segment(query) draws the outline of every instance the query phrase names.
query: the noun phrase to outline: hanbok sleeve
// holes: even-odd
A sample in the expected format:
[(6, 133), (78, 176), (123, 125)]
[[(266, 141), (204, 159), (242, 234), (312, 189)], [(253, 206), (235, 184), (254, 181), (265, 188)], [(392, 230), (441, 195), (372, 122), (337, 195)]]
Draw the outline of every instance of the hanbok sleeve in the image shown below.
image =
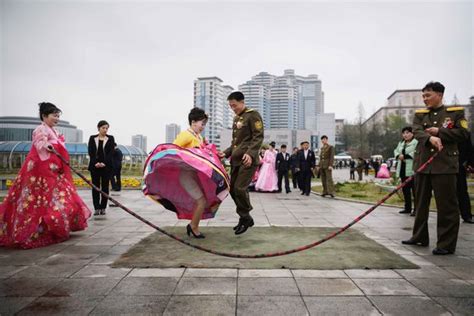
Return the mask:
[(40, 159), (43, 161), (47, 160), (50, 156), (50, 154), (48, 150), (47, 149), (51, 144), (48, 138), (48, 130), (42, 125), (38, 127), (33, 131), (32, 139), (32, 143), (35, 147), (38, 153)]
[(188, 132), (184, 131), (179, 133), (173, 143), (174, 144), (184, 148), (191, 147), (192, 139), (191, 135)]

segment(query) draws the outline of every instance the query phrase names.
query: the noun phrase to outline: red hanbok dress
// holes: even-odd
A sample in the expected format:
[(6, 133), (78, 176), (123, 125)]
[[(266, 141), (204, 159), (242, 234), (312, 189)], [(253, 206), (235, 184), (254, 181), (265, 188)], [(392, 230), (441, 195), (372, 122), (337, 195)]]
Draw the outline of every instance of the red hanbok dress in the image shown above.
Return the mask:
[(45, 246), (67, 240), (71, 231), (84, 230), (87, 226), (87, 220), (92, 213), (78, 195), (72, 178), (70, 169), (55, 155), (47, 151), (47, 147), (51, 145), (65, 158), (69, 161), (69, 156), (64, 143), (64, 138), (56, 130), (43, 123), (33, 131), (33, 140), (31, 149), (17, 177), (0, 207), (0, 246), (27, 249)]

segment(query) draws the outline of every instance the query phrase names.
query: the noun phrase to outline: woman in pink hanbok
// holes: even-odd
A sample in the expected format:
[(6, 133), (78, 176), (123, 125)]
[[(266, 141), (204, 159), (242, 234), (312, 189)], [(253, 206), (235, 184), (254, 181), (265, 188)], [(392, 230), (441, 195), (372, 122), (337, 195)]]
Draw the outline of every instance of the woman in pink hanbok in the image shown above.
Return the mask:
[(386, 163), (382, 163), (380, 168), (376, 176), (376, 178), (382, 178), (387, 179), (385, 178), (390, 178), (390, 173), (388, 169), (388, 167)]
[(52, 147), (68, 161), (69, 156), (64, 143), (64, 136), (59, 134), (53, 127), (59, 122), (60, 110), (54, 105), (50, 103), (40, 103), (40, 117), (43, 123), (34, 130), (31, 149), (4, 201), (0, 206), (0, 246), (25, 249), (41, 247), (67, 240), (71, 231), (84, 230), (87, 226), (87, 219), (92, 215), (90, 211), (78, 195), (68, 166), (63, 163), (56, 155), (51, 153), (48, 148)]
[(260, 169), (257, 181), (255, 187), (256, 191), (265, 192), (274, 192), (278, 191), (278, 183), (277, 185), (278, 180), (276, 168), (275, 169), (276, 159), (275, 142), (270, 142), (270, 149), (266, 150), (264, 156), (262, 160), (263, 162)]

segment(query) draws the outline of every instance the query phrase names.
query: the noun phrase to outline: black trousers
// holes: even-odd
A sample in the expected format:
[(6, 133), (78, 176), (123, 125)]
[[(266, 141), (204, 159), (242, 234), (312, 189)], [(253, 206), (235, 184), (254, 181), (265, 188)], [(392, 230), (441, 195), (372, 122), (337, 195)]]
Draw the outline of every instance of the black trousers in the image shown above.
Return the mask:
[[(91, 172), (92, 183), (106, 193), (109, 194), (109, 186), (111, 171), (105, 168), (99, 168), (92, 171)], [(108, 200), (93, 188), (92, 193), (94, 208), (95, 210), (102, 209), (106, 209)]]
[(121, 169), (114, 169), (113, 173), (111, 177), (111, 185), (113, 190), (116, 191), (121, 191)]
[(301, 185), (302, 192), (308, 196), (311, 191), (311, 187), (312, 171), (310, 170), (306, 170), (308, 171), (300, 171)]
[[(415, 197), (415, 193), (414, 189), (415, 187), (414, 180), (415, 182), (414, 178), (413, 180), (406, 184), (406, 186), (402, 188), (402, 190), (404, 198), (405, 203), (404, 210), (410, 212), (412, 211), (412, 195), (414, 201)], [(409, 177), (402, 177), (401, 180), (403, 182)]]
[(299, 172), (296, 172), (293, 168), (292, 171), (292, 178), (293, 188), (295, 188), (295, 189), (299, 187), (298, 184), (298, 180)]
[(291, 191), (290, 189), (289, 182), (289, 178), (288, 171), (278, 171), (278, 189), (281, 193), (282, 189), (282, 181), (284, 177), (285, 185), (285, 189), (287, 193)]
[(468, 191), (467, 183), (466, 178), (467, 177), (465, 168), (461, 165), (459, 169), (459, 172), (457, 176), (457, 195), (461, 216), (464, 220), (468, 220), (472, 219), (471, 208), (470, 197)]

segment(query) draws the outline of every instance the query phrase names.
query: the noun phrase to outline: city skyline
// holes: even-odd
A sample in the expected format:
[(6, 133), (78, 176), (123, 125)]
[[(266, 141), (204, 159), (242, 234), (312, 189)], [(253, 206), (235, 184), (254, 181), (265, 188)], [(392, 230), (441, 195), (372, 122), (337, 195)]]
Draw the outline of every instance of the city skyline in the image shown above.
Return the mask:
[(389, 94), (398, 89), (418, 89), (431, 80), (441, 81), (446, 87), (445, 99), (450, 103), (455, 93), (461, 104), (467, 104), (470, 96), (474, 93), (472, 76), (473, 6), (472, 2), (376, 3), (319, 2), (313, 3), (168, 3), (148, 1), (108, 2), (8, 1), (0, 1), (1, 39), (0, 116), (35, 116), (38, 102), (49, 101), (58, 105), (63, 111), (63, 118), (83, 130), (85, 136), (95, 134), (97, 122), (102, 119), (109, 121), (111, 134), (120, 142), (129, 141), (131, 133), (147, 135), (151, 147), (165, 140), (165, 125), (171, 122), (187, 127), (187, 115), (192, 105), (192, 80), (201, 76), (215, 75), (224, 78), (226, 83), (234, 88), (248, 80), (249, 75), (261, 72), (280, 73), (289, 68), (300, 74), (316, 73), (324, 80), (325, 112), (335, 112), (337, 118), (355, 119), (359, 102), (364, 105), (367, 117), (384, 104)]

